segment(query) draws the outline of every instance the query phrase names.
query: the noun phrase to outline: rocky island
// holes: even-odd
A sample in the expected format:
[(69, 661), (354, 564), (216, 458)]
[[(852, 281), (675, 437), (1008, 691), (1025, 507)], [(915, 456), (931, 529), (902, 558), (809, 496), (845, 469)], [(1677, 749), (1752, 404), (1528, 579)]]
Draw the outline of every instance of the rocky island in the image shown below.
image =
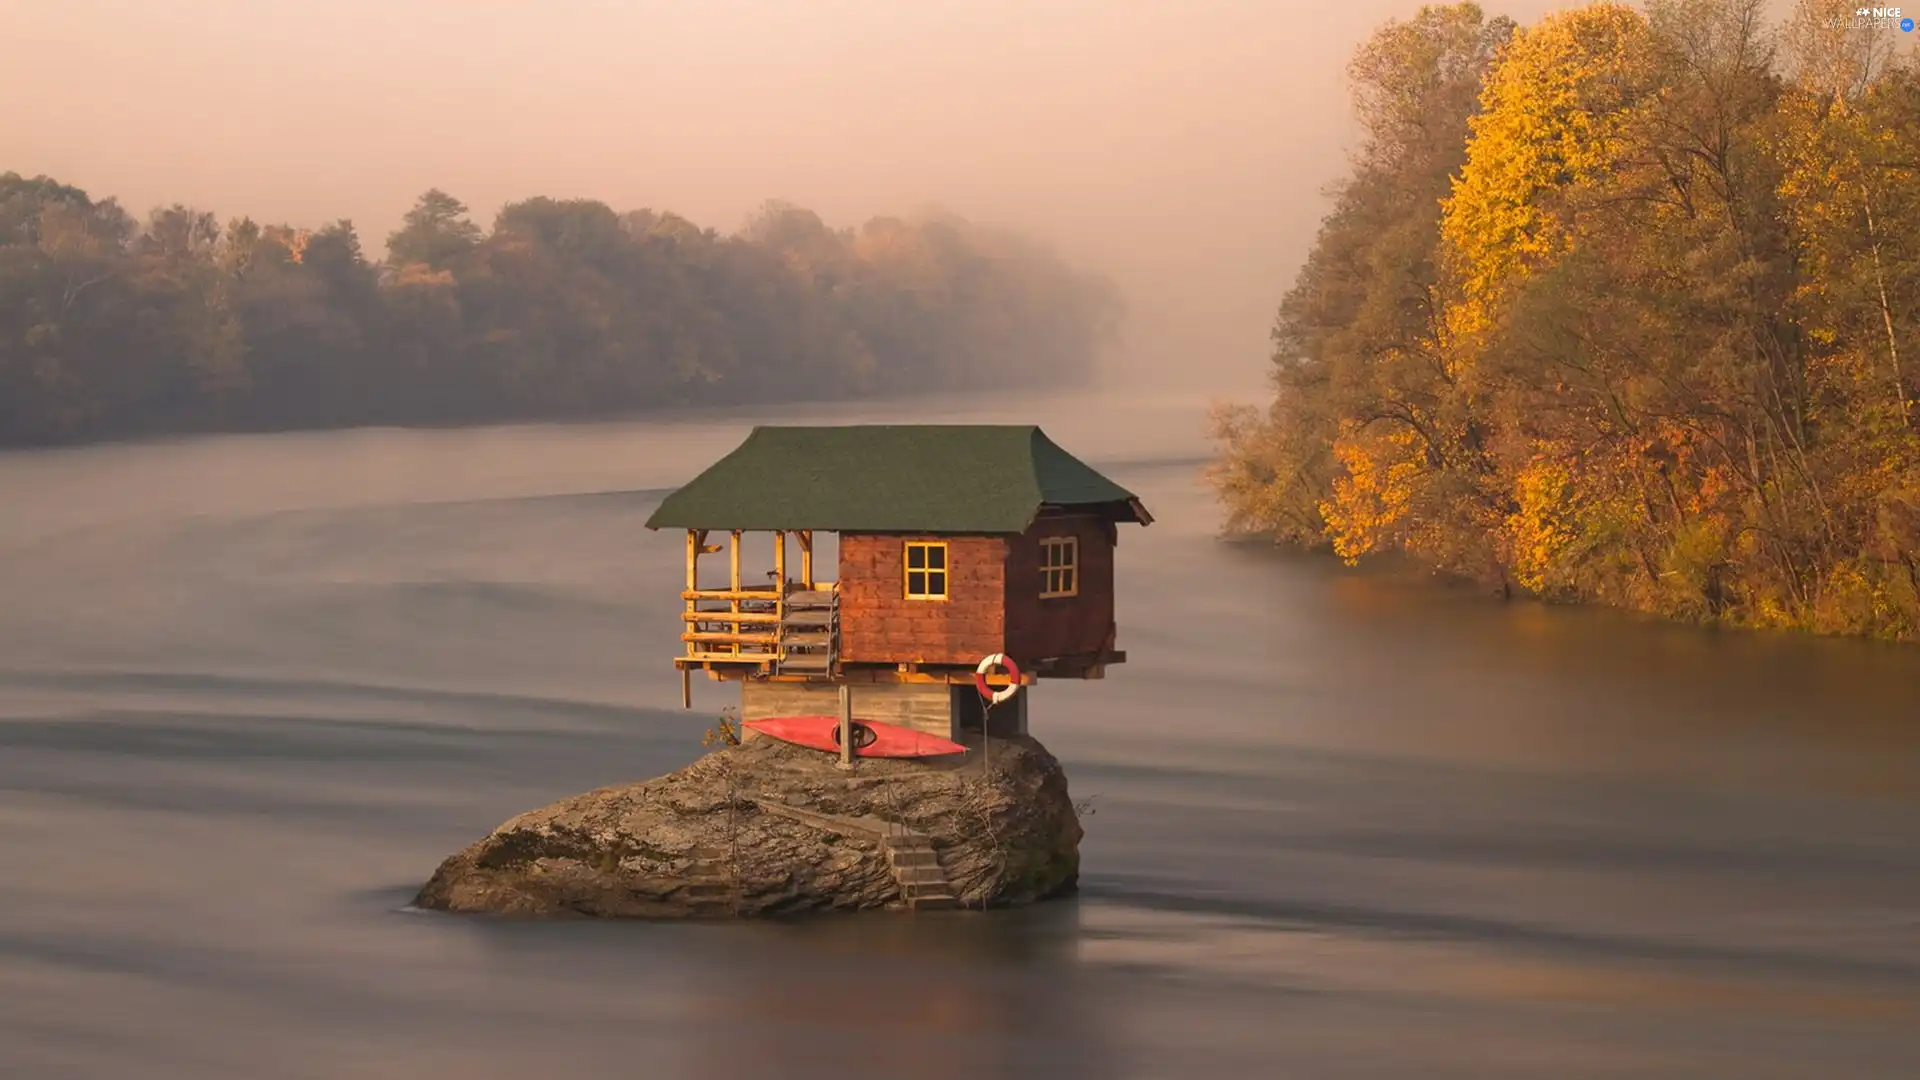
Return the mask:
[(1081, 827), (1061, 765), (1031, 737), (1014, 735), (955, 759), (860, 759), (844, 770), (834, 756), (765, 737), (725, 746), (681, 769), (653, 780), (597, 789), (515, 817), (443, 863), (414, 901), (422, 909), (516, 915), (666, 918), (763, 916), (824, 910), (974, 908), (1022, 904), (1071, 892), (1076, 887)]
[[(739, 446), (661, 500), (644, 528), (684, 531), (685, 576), (675, 588), (680, 647), (671, 660), (688, 710), (696, 673), (740, 687), (736, 719), (753, 737), (740, 742), (730, 720), (711, 732), (726, 745), (682, 769), (653, 780), (599, 789), (520, 815), (445, 861), (415, 899), (422, 909), (509, 914), (671, 918), (764, 916), (832, 909), (988, 907), (1028, 903), (1075, 889), (1081, 825), (1059, 762), (1028, 734), (1030, 688), (1039, 682), (1096, 680), (1124, 661), (1115, 611), (1115, 552), (1121, 525), (1152, 523), (1139, 499), (1028, 424), (758, 425)], [(837, 580), (822, 580), (815, 540), (832, 533)], [(702, 574), (701, 559), (725, 552), (725, 580)], [(838, 738), (808, 738), (804, 726), (837, 719)], [(769, 565), (748, 552), (750, 533), (765, 537)], [(840, 767), (842, 738), (858, 759)]]

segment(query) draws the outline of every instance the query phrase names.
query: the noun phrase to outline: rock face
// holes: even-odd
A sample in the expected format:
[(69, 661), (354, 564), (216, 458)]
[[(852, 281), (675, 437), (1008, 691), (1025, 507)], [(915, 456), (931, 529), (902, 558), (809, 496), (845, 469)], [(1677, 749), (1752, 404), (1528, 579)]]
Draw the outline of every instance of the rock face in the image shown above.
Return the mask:
[(1060, 764), (1038, 741), (1022, 738), (994, 739), (984, 768), (978, 748), (962, 763), (861, 758), (850, 771), (840, 769), (834, 756), (764, 737), (721, 749), (657, 780), (590, 791), (514, 818), (443, 863), (415, 900), (422, 909), (523, 915), (584, 915), (610, 917), (723, 917), (898, 906), (999, 906), (1031, 902), (1075, 889), (1082, 832)]

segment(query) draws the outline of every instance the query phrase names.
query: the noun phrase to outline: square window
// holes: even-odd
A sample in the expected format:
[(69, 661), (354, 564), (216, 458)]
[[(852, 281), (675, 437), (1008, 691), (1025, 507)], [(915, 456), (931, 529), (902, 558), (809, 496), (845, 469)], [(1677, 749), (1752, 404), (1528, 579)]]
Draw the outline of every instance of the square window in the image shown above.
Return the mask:
[(1040, 540), (1039, 565), (1041, 578), (1039, 595), (1043, 598), (1069, 597), (1077, 595), (1078, 541), (1076, 537), (1050, 537)]
[(905, 574), (905, 594), (908, 599), (943, 600), (948, 598), (948, 582), (947, 545), (943, 542), (910, 541), (905, 544), (904, 558)]

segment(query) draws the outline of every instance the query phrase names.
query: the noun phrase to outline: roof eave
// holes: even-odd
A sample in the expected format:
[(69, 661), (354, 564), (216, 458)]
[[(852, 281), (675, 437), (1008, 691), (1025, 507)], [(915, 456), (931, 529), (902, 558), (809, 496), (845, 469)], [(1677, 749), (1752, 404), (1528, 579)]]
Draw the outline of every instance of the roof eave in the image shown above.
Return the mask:
[(1027, 524), (1028, 530), (1048, 511), (1068, 513), (1090, 514), (1115, 522), (1129, 522), (1144, 526), (1152, 524), (1154, 519), (1137, 497), (1130, 496), (1124, 500), (1084, 503), (1045, 503), (1037, 508)]

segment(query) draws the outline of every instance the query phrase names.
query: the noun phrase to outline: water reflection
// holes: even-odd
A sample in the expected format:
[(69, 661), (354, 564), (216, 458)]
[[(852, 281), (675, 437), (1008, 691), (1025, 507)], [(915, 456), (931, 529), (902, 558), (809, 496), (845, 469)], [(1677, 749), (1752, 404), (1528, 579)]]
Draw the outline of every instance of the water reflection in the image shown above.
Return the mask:
[(788, 1077), (907, 1076), (927, 1080), (1039, 1075), (1069, 1079), (1118, 1076), (1121, 1067), (1094, 1014), (1100, 995), (1076, 953), (1081, 932), (1078, 905), (1068, 900), (1017, 912), (812, 917), (784, 922), (639, 928), (469, 920), (458, 929), (491, 955), (487, 967), (515, 971), (537, 983), (571, 974), (577, 980), (629, 982), (644, 1000), (671, 999), (675, 1015), (665, 1026), (634, 1014), (629, 1032), (650, 1031), (689, 1077)]

